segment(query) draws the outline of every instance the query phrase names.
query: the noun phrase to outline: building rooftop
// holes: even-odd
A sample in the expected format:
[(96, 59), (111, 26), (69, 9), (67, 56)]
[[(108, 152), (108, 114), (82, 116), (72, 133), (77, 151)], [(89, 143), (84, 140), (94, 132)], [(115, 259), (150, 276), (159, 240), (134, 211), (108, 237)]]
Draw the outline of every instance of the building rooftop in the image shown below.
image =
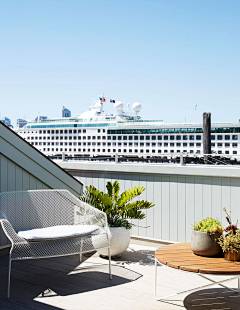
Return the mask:
[[(10, 161), (12, 165), (16, 165), (22, 169), (24, 173), (28, 173), (37, 178), (37, 182), (41, 182), (45, 184), (45, 188), (58, 188), (67, 189), (77, 196), (82, 193), (82, 183), (64, 170), (33, 146), (0, 121), (0, 158), (4, 157), (5, 161)], [(42, 189), (38, 185), (34, 186), (22, 186), (20, 181), (21, 177), (19, 177), (17, 183), (15, 179), (16, 173), (10, 173), (13, 179), (8, 182), (0, 182), (0, 192), (17, 190), (38, 189)], [(1, 180), (7, 180), (6, 173), (7, 173), (4, 169), (0, 169)], [(1, 165), (7, 167), (11, 164), (7, 165), (2, 159)]]

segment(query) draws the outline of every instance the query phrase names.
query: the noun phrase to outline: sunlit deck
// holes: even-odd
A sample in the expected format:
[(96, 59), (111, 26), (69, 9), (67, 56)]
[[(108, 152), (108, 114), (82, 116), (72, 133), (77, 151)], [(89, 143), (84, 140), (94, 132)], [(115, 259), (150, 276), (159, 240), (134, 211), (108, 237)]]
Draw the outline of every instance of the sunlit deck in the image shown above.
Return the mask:
[[(8, 259), (7, 255), (0, 257), (0, 272), (1, 276), (0, 287), (0, 309), (14, 309), (18, 310), (29, 309), (43, 310), (66, 309), (72, 310), (77, 309), (91, 310), (96, 309), (102, 310), (127, 309), (168, 309), (239, 309), (240, 301), (240, 295), (219, 286), (212, 288), (199, 290), (193, 293), (179, 295), (168, 299), (164, 302), (155, 301), (154, 296), (154, 252), (159, 245), (150, 243), (136, 244), (131, 243), (127, 251), (119, 259), (115, 259), (112, 264), (113, 280), (109, 280), (107, 260), (101, 258), (96, 254), (84, 256), (84, 261), (80, 264), (78, 255), (56, 258), (13, 262), (11, 282), (11, 298), (6, 300), (7, 281)], [(191, 289), (209, 283), (209, 281), (199, 278), (196, 274), (184, 273), (179, 276), (179, 271), (166, 267), (158, 267), (158, 295), (163, 296), (187, 289)], [(237, 287), (237, 280), (231, 281), (231, 287)]]

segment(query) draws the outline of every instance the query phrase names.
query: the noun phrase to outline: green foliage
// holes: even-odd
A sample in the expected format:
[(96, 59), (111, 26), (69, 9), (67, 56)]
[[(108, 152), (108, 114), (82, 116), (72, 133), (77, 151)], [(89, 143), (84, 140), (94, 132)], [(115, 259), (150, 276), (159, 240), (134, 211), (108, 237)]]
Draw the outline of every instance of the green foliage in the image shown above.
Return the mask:
[(229, 223), (228, 227), (225, 228), (226, 235), (221, 235), (218, 240), (218, 242), (224, 252), (229, 251), (233, 252), (234, 251), (238, 252), (240, 249), (240, 231), (237, 227), (237, 224), (235, 225), (232, 224), (231, 213), (233, 212), (230, 210), (229, 214), (226, 210), (226, 208), (223, 208), (227, 215), (226, 218), (228, 223)]
[(224, 230), (224, 228), (222, 227), (220, 222), (215, 219), (211, 217), (207, 217), (207, 218), (201, 221), (199, 221), (199, 223), (194, 225), (194, 230), (202, 231), (203, 232), (207, 232), (213, 234), (217, 232), (222, 233)]
[(132, 225), (129, 221), (129, 219), (143, 219), (147, 216), (140, 210), (144, 209), (148, 209), (154, 206), (152, 203), (144, 200), (132, 201), (135, 198), (141, 195), (145, 191), (145, 187), (135, 187), (125, 191), (119, 195), (120, 189), (120, 185), (118, 181), (113, 182), (115, 183), (108, 182), (106, 186), (107, 192), (108, 193), (104, 193), (98, 190), (93, 186), (86, 187), (86, 190), (79, 199), (93, 206), (106, 213), (109, 226), (112, 227), (126, 227), (127, 229), (131, 229)]
[(240, 249), (240, 231), (238, 230), (237, 229), (235, 234), (231, 229), (228, 234), (225, 236), (221, 235), (219, 239), (218, 238), (218, 243), (221, 247), (223, 251), (223, 252), (230, 251), (234, 251), (238, 252)]

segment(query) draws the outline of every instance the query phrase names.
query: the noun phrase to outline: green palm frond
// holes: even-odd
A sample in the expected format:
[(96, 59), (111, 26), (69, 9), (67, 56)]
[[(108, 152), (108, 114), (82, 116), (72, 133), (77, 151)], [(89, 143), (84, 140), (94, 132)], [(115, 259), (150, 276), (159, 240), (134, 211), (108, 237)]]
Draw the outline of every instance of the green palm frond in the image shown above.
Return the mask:
[(107, 213), (108, 209), (111, 208), (111, 198), (108, 194), (98, 191), (95, 187), (92, 186), (86, 187), (86, 191), (84, 193), (79, 199), (101, 210), (102, 211)]
[(143, 187), (136, 187), (135, 185), (135, 187), (125, 191), (121, 194), (119, 199), (118, 202), (119, 205), (125, 205), (125, 204), (130, 202), (132, 199), (137, 197), (141, 195), (145, 190), (145, 188)]
[(123, 218), (136, 219), (142, 219), (146, 217), (146, 214), (141, 211), (143, 209), (149, 209), (155, 205), (150, 202), (146, 201), (142, 200), (143, 201), (138, 201), (131, 203), (127, 204), (123, 209), (122, 213), (121, 214)]
[(86, 193), (87, 194), (81, 197), (80, 196), (80, 200), (86, 203), (87, 203), (92, 206), (101, 210), (101, 204), (97, 201), (96, 200), (94, 197), (92, 197)]
[(125, 212), (124, 217), (126, 219), (144, 219), (146, 216), (147, 215), (140, 210), (132, 209), (130, 210)]
[(120, 189), (120, 185), (118, 181), (116, 181), (112, 184), (111, 182), (107, 182), (106, 189), (107, 187), (108, 195), (114, 197), (112, 196), (116, 197), (118, 196)]
[(140, 210), (148, 209), (154, 206), (154, 204), (150, 202), (143, 200), (132, 202), (131, 201), (135, 198), (139, 196), (145, 191), (145, 187), (135, 187), (125, 191), (119, 196), (120, 189), (120, 185), (118, 181), (113, 182), (115, 183), (108, 182), (106, 186), (107, 190), (107, 193), (104, 193), (98, 190), (93, 186), (86, 187), (86, 190), (80, 198), (83, 201), (93, 206), (106, 213), (107, 215), (108, 224), (112, 227), (125, 227), (129, 229), (133, 226), (127, 219), (144, 219), (146, 216), (146, 214)]
[(125, 209), (129, 210), (132, 209), (140, 210), (143, 209), (149, 209), (154, 206), (154, 204), (150, 202), (143, 200), (139, 201), (133, 202), (132, 203), (128, 203), (125, 207)]

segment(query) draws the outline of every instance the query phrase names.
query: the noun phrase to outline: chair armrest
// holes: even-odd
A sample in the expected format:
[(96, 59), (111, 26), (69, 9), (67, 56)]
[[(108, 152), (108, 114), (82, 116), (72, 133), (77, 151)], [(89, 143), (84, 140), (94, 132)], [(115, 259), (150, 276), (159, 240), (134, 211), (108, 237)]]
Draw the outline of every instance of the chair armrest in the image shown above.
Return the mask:
[(106, 213), (105, 213), (94, 207), (86, 203), (82, 202), (82, 206), (80, 207), (79, 214), (81, 213), (81, 214), (84, 218), (82, 224), (89, 225), (96, 225), (102, 227), (106, 227), (108, 226)]
[(1, 225), (3, 230), (7, 237), (13, 245), (17, 243), (22, 243), (26, 244), (27, 242), (24, 238), (20, 237), (13, 228), (9, 221), (5, 219), (1, 219), (0, 222)]

